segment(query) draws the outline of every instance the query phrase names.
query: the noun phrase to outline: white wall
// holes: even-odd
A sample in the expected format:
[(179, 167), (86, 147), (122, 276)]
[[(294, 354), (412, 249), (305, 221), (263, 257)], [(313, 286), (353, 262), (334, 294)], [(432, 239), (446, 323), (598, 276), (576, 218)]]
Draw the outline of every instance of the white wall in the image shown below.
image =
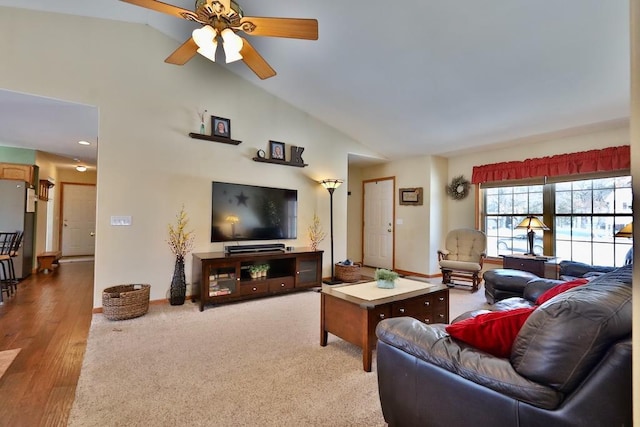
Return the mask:
[[(473, 166), (507, 161), (515, 161), (558, 154), (584, 151), (630, 144), (629, 125), (616, 123), (597, 130), (577, 135), (554, 137), (547, 139), (537, 138), (535, 142), (515, 142), (511, 145), (502, 144), (497, 148), (455, 156), (447, 159), (435, 156), (425, 156), (363, 168), (354, 168), (350, 173), (350, 189), (360, 189), (363, 180), (392, 176), (396, 177), (396, 193), (398, 188), (423, 186), (425, 191), (423, 207), (401, 206), (396, 202), (396, 219), (402, 219), (404, 225), (396, 225), (395, 257), (397, 269), (430, 276), (439, 274), (437, 251), (441, 247), (447, 232), (452, 229), (476, 226), (476, 202), (475, 185), (470, 189), (469, 196), (462, 200), (453, 200), (446, 195), (446, 188), (454, 177), (461, 175), (471, 181)], [(349, 228), (349, 253), (356, 259), (362, 259), (361, 232)], [(361, 190), (358, 199), (350, 199), (349, 224), (360, 224), (362, 219), (362, 205), (356, 201), (362, 198)]]
[[(167, 227), (183, 204), (190, 218), (190, 225), (196, 231), (195, 252), (222, 250), (222, 244), (212, 244), (209, 237), (211, 181), (218, 180), (298, 189), (299, 194), (298, 240), (286, 243), (295, 246), (308, 246), (306, 231), (316, 209), (326, 229), (329, 223), (329, 196), (317, 182), (325, 178), (347, 178), (347, 152), (376, 155), (349, 138), (211, 62), (198, 56), (182, 67), (165, 64), (162, 60), (180, 44), (147, 26), (0, 7), (0, 50), (4, 53), (0, 64), (1, 88), (98, 106), (100, 113), (100, 140), (98, 148), (98, 196), (94, 306), (100, 306), (102, 289), (121, 283), (150, 283), (152, 300), (166, 298), (173, 269), (173, 257), (166, 242)], [(244, 142), (237, 146), (192, 139), (186, 135), (199, 129), (198, 112), (206, 108), (209, 114), (229, 118), (232, 123), (232, 137)], [(305, 147), (303, 158), (310, 166), (303, 168), (257, 163), (251, 160), (258, 149), (267, 149), (269, 139)], [(335, 259), (346, 257), (346, 192), (337, 191), (334, 200)], [(113, 227), (109, 225), (111, 215), (132, 215), (132, 227)], [(328, 241), (324, 241), (324, 276), (330, 275)], [(189, 257), (186, 268), (189, 282), (191, 265)]]
[[(385, 177), (395, 177), (395, 192), (396, 196), (395, 211), (395, 269), (425, 275), (433, 274), (437, 259), (437, 252), (433, 250), (434, 245), (438, 246), (441, 239), (439, 235), (440, 229), (434, 230), (433, 224), (443, 224), (445, 214), (442, 204), (441, 194), (432, 187), (446, 179), (446, 160), (429, 156), (421, 156), (364, 168), (359, 171), (359, 176), (362, 181)], [(424, 193), (422, 206), (406, 205), (400, 205), (398, 199), (398, 189), (403, 188), (413, 188), (422, 186)], [(356, 183), (351, 183), (354, 188)], [(360, 211), (360, 223), (362, 217)]]
[(348, 174), (347, 190), (350, 194), (348, 197), (347, 226), (348, 231), (347, 240), (347, 258), (355, 262), (362, 262), (363, 257), (362, 252), (362, 218), (363, 206), (362, 169), (359, 167), (349, 167)]

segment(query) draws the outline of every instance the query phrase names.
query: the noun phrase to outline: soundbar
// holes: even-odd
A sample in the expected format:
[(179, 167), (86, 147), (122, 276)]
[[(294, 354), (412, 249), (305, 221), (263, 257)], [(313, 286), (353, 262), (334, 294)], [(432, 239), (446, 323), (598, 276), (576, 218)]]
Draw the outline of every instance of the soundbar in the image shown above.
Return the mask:
[(225, 253), (230, 255), (235, 254), (255, 253), (262, 252), (272, 252), (276, 251), (285, 252), (285, 245), (282, 243), (275, 243), (273, 244), (260, 244), (248, 245), (226, 246), (225, 249)]

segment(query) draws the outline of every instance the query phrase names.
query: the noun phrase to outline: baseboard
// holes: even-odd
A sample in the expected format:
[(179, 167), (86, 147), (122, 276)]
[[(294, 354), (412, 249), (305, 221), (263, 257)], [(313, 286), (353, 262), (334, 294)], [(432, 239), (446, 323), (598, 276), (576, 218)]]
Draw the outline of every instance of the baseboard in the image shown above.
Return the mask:
[(442, 277), (442, 273), (433, 274), (429, 275), (429, 274), (420, 273), (404, 270), (398, 269), (393, 270), (400, 274), (406, 276), (411, 276), (425, 278), (433, 278)]

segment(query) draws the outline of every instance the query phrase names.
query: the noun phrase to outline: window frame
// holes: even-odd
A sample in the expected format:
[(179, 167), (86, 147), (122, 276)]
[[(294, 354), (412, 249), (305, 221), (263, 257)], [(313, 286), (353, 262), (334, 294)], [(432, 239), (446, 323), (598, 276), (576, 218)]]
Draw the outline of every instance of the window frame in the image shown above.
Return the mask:
[[(617, 213), (614, 205), (612, 212), (594, 212), (593, 205), (589, 213), (577, 213), (572, 209), (570, 213), (556, 213), (556, 184), (579, 181), (628, 177), (630, 181), (629, 188), (633, 192), (632, 176), (629, 170), (619, 170), (600, 173), (581, 174), (549, 178), (545, 177), (536, 179), (516, 180), (509, 180), (479, 184), (476, 188), (477, 204), (476, 226), (489, 236), (487, 228), (487, 216), (507, 216), (516, 217), (523, 216), (530, 213), (514, 212), (513, 208), (511, 214), (487, 214), (486, 210), (487, 196), (487, 189), (506, 187), (535, 186), (542, 185), (542, 214), (532, 213), (541, 217), (542, 221), (549, 227), (548, 231), (537, 231), (536, 235), (542, 234), (544, 252), (544, 256), (557, 257), (556, 219), (560, 217), (568, 217), (572, 218), (585, 217), (595, 218), (600, 217), (614, 217), (612, 228), (616, 229), (621, 225), (614, 219), (619, 217), (623, 221), (631, 222), (633, 216), (632, 205), (629, 213), (623, 212)], [(497, 238), (495, 250), (488, 256), (489, 260), (500, 260), (502, 255), (519, 254), (519, 251), (513, 251), (514, 244), (512, 239), (511, 249), (502, 252), (499, 248), (499, 240), (503, 240), (498, 232), (490, 237)], [(623, 248), (625, 255), (628, 247), (632, 248), (633, 242), (631, 238), (627, 244), (615, 237), (611, 242), (613, 249), (614, 265), (620, 261), (619, 253), (616, 252), (617, 248)], [(591, 249), (590, 256), (591, 264), (594, 264), (594, 246), (598, 244), (607, 244), (607, 241), (598, 241), (593, 232), (593, 223), (591, 220), (591, 235), (588, 241)], [(581, 239), (570, 239), (569, 242), (585, 242)], [(577, 258), (572, 249), (570, 253), (572, 259)], [(593, 193), (594, 189), (592, 186), (589, 191)], [(614, 184), (613, 191), (617, 188)]]

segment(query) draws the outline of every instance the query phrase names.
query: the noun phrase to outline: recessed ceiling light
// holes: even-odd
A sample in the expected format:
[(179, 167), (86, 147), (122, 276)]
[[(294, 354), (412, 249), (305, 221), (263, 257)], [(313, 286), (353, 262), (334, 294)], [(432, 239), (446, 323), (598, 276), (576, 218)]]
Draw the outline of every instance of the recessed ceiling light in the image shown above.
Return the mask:
[(82, 141), (78, 141), (78, 144), (83, 145), (91, 145), (91, 143), (87, 141), (81, 140)]
[(75, 169), (80, 172), (84, 172), (88, 169), (87, 168), (86, 166), (78, 165)]

